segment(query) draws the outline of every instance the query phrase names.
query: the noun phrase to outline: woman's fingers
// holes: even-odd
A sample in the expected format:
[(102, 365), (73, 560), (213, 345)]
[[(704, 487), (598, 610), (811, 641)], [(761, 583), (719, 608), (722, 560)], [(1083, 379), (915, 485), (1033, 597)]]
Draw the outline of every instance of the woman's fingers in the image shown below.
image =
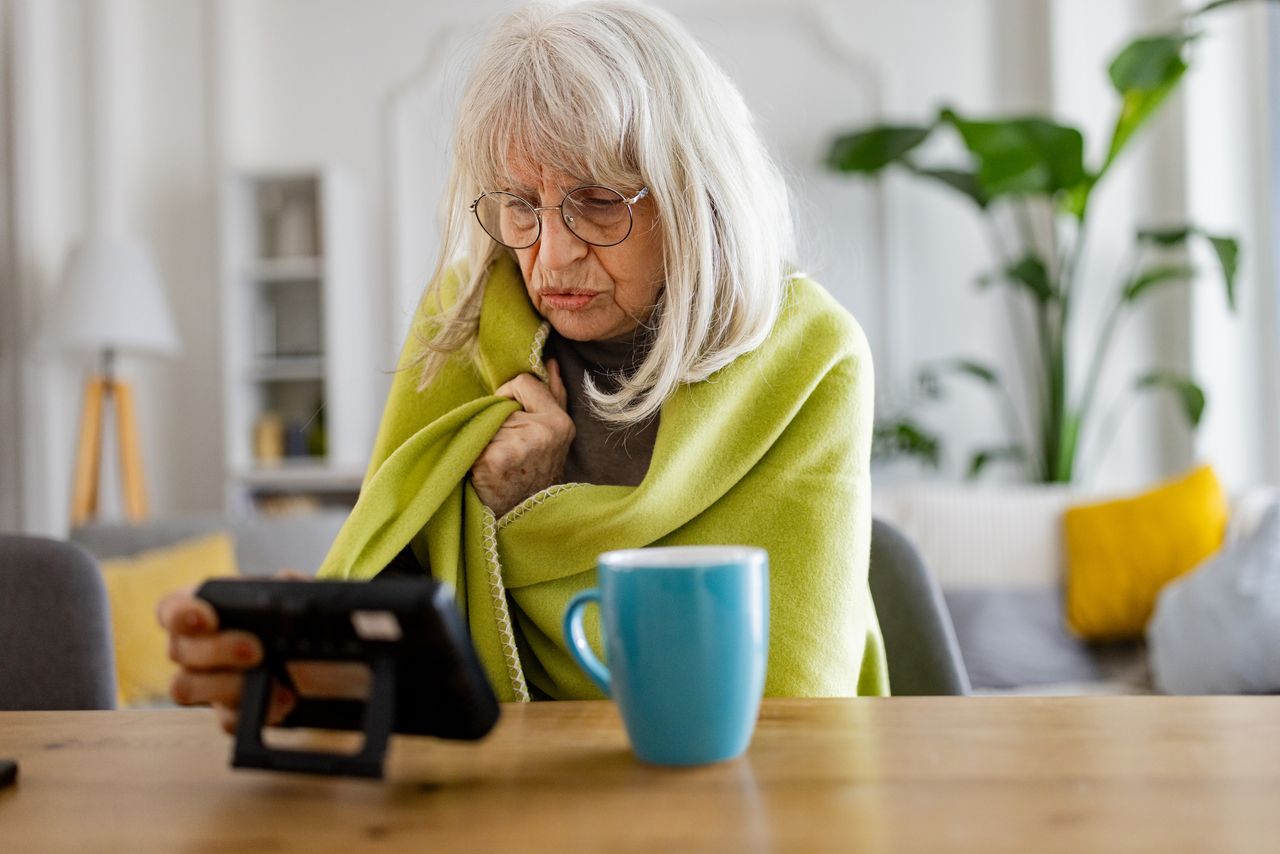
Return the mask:
[(216, 611), (206, 602), (195, 596), (195, 585), (168, 594), (159, 601), (156, 612), (158, 623), (172, 635), (203, 635), (217, 631), (218, 623)]
[[(168, 594), (158, 603), (156, 613), (158, 622), (169, 634), (169, 657), (182, 668), (170, 683), (170, 696), (180, 705), (213, 705), (222, 727), (227, 733), (234, 733), (244, 684), (244, 671), (261, 664), (263, 656), (262, 644), (254, 634), (238, 631), (219, 631), (216, 611), (207, 603), (195, 597), (195, 587), (190, 587)], [(267, 725), (276, 725), (297, 705), (295, 694), (276, 683), (268, 710)], [(287, 571), (276, 577), (308, 580), (304, 574)]]
[(213, 706), (218, 717), (220, 725), (224, 732), (234, 735), (236, 731), (238, 720), (238, 706), (233, 706), (220, 703), (215, 703)]
[(273, 691), (268, 710), (267, 724), (273, 726), (281, 722), (297, 704), (297, 697), (295, 693), (277, 682), (273, 682)]
[(240, 672), (228, 672), (200, 673), (182, 670), (172, 680), (170, 686), (170, 695), (175, 702), (181, 705), (202, 705), (220, 703), (230, 706), (238, 706), (243, 689), (244, 677)]
[(494, 394), (516, 400), (523, 407), (508, 416), (471, 468), (471, 482), (483, 503), (498, 516), (502, 516), (522, 500), (555, 483), (561, 475), (567, 454), (576, 432), (573, 422), (565, 408), (564, 388), (557, 362), (549, 361), (547, 384), (530, 374), (522, 374), (497, 389)]
[[(275, 682), (267, 717), (267, 726), (273, 726), (279, 724), (297, 704), (297, 698), (292, 692)], [(239, 696), (232, 702), (217, 701), (212, 703), (222, 729), (229, 734), (235, 734), (239, 718)]]
[(502, 385), (495, 391), (495, 395), (506, 397), (517, 401), (527, 413), (538, 414), (549, 412), (565, 412), (565, 406), (561, 404), (548, 386), (531, 374), (522, 374), (509, 382)]
[(170, 659), (187, 669), (195, 671), (230, 670), (244, 670), (258, 665), (262, 659), (262, 647), (257, 637), (249, 633), (236, 631), (227, 631), (214, 634), (200, 636), (182, 635), (171, 635), (169, 653)]

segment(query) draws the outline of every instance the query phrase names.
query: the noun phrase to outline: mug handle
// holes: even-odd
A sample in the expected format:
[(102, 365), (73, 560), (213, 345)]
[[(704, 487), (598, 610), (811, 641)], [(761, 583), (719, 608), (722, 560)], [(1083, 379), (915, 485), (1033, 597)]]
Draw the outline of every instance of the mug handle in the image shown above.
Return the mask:
[(611, 696), (611, 676), (609, 670), (596, 656), (589, 645), (583, 625), (583, 611), (586, 605), (593, 601), (600, 605), (600, 589), (588, 589), (577, 594), (570, 602), (565, 613), (563, 630), (568, 642), (568, 651), (580, 667), (603, 692), (607, 696)]

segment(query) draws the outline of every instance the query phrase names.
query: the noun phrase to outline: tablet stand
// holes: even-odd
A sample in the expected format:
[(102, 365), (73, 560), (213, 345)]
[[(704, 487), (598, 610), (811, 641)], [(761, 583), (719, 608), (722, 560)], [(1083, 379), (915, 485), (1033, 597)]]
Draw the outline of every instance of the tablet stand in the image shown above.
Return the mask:
[[(265, 744), (262, 734), (267, 721), (274, 679), (292, 685), (284, 666), (274, 667), (267, 663), (246, 673), (232, 763), (235, 767), (374, 778), (382, 778), (387, 744), (395, 722), (397, 669), (394, 655), (381, 653), (367, 660), (373, 678), (367, 703), (343, 700), (300, 699), (300, 707), (307, 706), (306, 725), (324, 727), (327, 720), (333, 722), (333, 727), (362, 729), (365, 737), (362, 749), (354, 754), (270, 748)], [(351, 727), (351, 718), (363, 708), (363, 726)]]
[[(259, 637), (264, 653), (260, 667), (246, 673), (231, 761), (233, 767), (381, 778), (390, 733), (476, 741), (491, 731), (501, 711), (449, 587), (426, 577), (368, 582), (210, 579), (196, 593), (216, 610), (219, 629), (242, 631)], [(357, 753), (277, 748), (263, 740), (275, 684), (294, 690), (300, 701), (277, 726), (362, 732), (365, 741)], [(313, 661), (357, 663), (369, 668), (369, 694), (363, 699), (313, 696), (297, 691), (288, 664)]]

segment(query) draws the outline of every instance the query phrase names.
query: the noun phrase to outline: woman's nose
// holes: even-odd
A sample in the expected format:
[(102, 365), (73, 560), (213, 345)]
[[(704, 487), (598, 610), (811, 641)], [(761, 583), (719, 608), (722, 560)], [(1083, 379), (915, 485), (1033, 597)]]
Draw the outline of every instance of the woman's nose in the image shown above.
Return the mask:
[(589, 246), (569, 229), (558, 210), (539, 211), (542, 218), (542, 227), (540, 239), (539, 257), (542, 263), (553, 269), (563, 268), (582, 258), (586, 253)]

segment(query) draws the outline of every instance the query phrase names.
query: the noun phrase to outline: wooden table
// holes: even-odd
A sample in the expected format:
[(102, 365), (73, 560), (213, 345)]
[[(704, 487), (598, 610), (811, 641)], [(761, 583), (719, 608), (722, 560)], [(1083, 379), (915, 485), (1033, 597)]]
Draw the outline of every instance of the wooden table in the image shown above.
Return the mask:
[(632, 759), (615, 709), (608, 703), (551, 703), (506, 707), (497, 730), (478, 746), (411, 738), (395, 739), (386, 782), (334, 779), (229, 769), (229, 740), (214, 725), (210, 711), (0, 713), (0, 755), (20, 759), (19, 784), (0, 793), (0, 851), (78, 850), (255, 851), (449, 850), (519, 852), (532, 850), (937, 851), (1280, 851), (1280, 698), (1106, 698), (912, 698), (765, 702), (750, 753), (736, 761), (693, 769), (650, 768)]

